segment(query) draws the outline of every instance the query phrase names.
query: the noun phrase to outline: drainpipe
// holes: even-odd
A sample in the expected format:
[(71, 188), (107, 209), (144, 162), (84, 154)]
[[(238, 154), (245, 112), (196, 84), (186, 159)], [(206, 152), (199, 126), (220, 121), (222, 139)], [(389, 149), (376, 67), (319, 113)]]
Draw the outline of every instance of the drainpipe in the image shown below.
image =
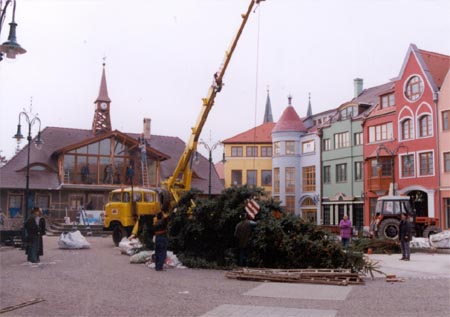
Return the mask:
[(437, 91), (433, 92), (433, 100), (435, 108), (435, 117), (434, 115), (435, 123), (435, 129), (436, 133), (435, 136), (437, 152), (437, 169), (438, 185), (437, 192), (438, 200), (437, 204), (439, 213), (438, 212), (439, 216), (440, 228), (444, 228), (444, 224), (443, 221), (445, 220), (444, 213), (441, 209), (441, 193), (440, 189), (441, 185), (441, 170), (440, 172), (441, 165), (440, 158), (441, 152), (440, 154), (439, 137), (439, 120), (438, 97), (439, 93), (440, 92)]

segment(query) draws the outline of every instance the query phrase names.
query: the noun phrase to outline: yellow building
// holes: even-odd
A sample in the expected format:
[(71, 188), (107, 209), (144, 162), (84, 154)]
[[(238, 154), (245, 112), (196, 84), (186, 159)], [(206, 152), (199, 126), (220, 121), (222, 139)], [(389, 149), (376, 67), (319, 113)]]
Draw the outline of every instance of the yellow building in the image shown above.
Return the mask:
[(262, 187), (271, 195), (272, 185), (272, 143), (271, 132), (276, 123), (270, 122), (266, 122), (261, 125), (232, 137), (223, 141), (226, 160), (224, 167), (224, 182), (225, 187), (244, 185), (252, 185)]

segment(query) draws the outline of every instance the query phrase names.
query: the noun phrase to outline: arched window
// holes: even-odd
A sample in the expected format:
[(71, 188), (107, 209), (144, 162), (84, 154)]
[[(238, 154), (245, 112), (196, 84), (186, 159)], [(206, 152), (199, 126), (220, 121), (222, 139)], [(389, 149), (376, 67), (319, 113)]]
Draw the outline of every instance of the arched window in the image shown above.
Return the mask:
[(419, 118), (419, 135), (420, 137), (424, 137), (431, 136), (432, 134), (432, 125), (431, 116), (429, 115), (425, 115)]
[(303, 207), (315, 206), (315, 204), (312, 198), (308, 197), (306, 198), (305, 198), (301, 205)]
[(401, 136), (402, 140), (408, 140), (413, 138), (413, 129), (412, 120), (410, 119), (405, 119), (401, 124)]

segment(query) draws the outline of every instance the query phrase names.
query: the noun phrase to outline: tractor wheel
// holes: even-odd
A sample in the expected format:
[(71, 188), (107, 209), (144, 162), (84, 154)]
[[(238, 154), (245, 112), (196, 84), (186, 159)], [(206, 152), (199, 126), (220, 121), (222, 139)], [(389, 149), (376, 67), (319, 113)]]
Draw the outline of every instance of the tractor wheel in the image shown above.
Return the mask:
[(425, 238), (429, 238), (430, 235), (438, 233), (442, 231), (443, 230), (435, 226), (428, 226), (428, 228), (427, 226), (423, 232), (423, 237)]
[(392, 219), (386, 219), (382, 221), (379, 227), (379, 236), (382, 238), (394, 240), (398, 239), (399, 233), (399, 220), (390, 218)]
[(112, 236), (115, 246), (118, 246), (123, 237), (127, 237), (127, 232), (125, 228), (122, 225), (118, 224), (114, 227), (113, 231)]

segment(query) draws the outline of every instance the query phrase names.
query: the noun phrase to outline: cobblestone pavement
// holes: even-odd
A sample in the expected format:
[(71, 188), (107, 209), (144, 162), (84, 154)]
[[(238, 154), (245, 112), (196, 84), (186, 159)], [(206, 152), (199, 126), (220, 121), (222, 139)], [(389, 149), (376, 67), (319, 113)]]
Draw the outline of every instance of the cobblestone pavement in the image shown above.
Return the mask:
[(300, 284), (266, 283), (232, 280), (226, 278), (223, 270), (171, 269), (159, 273), (141, 264), (130, 264), (128, 256), (123, 255), (113, 245), (111, 238), (88, 237), (92, 249), (80, 250), (62, 250), (57, 247), (58, 237), (44, 237), (45, 253), (39, 266), (29, 266), (22, 250), (6, 247), (0, 247), (0, 309), (38, 298), (44, 301), (3, 313), (2, 316), (174, 316), (246, 316), (295, 317), (368, 316), (450, 316), (450, 255), (413, 254), (410, 262), (398, 261), (398, 255), (371, 255), (373, 259), (379, 261), (384, 272), (404, 278), (403, 282), (388, 283), (378, 274), (373, 281), (367, 277), (365, 285), (351, 286), (336, 286)]

